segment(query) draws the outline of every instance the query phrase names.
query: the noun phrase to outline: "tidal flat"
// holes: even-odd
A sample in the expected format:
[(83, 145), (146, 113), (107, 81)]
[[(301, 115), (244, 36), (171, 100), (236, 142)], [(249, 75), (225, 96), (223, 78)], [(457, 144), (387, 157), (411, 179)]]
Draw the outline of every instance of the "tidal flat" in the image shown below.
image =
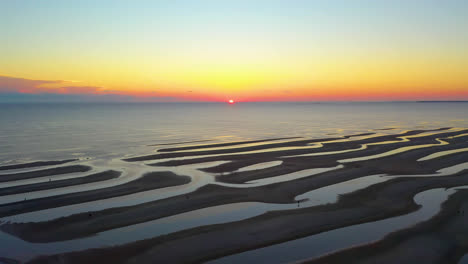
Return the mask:
[(429, 263), (459, 263), (466, 254), (465, 230), (468, 177), (468, 128), (461, 126), (448, 126), (454, 122), (440, 122), (433, 126), (376, 127), (360, 128), (310, 135), (304, 132), (250, 139), (229, 138), (221, 140), (214, 137), (155, 143), (145, 139), (137, 149), (123, 148), (110, 153), (87, 155), (60, 150), (49, 160), (31, 152), (31, 158), (3, 160), (0, 166), (0, 263), (151, 263), (155, 261), (169, 263), (251, 263), (258, 261), (269, 263), (339, 263), (346, 262), (367, 263), (409, 263), (422, 257)]

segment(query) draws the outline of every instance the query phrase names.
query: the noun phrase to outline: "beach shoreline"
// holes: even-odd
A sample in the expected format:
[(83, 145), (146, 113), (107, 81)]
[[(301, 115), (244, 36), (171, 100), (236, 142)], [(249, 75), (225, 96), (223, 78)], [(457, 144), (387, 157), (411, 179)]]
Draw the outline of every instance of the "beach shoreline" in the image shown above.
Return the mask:
[[(0, 205), (0, 213), (3, 217), (13, 215), (68, 206), (85, 202), (92, 202), (170, 186), (190, 186), (194, 178), (176, 175), (171, 169), (203, 162), (230, 161), (222, 164), (199, 168), (200, 172), (212, 174), (215, 180), (186, 193), (135, 205), (79, 213), (45, 221), (33, 222), (7, 222), (0, 225), (1, 230), (31, 243), (47, 243), (65, 241), (93, 236), (103, 232), (211, 207), (250, 202), (273, 204), (297, 205), (296, 209), (270, 211), (247, 219), (205, 226), (195, 227), (139, 241), (98, 249), (64, 253), (36, 258), (30, 263), (53, 263), (57, 262), (76, 263), (104, 260), (116, 263), (144, 263), (156, 258), (178, 262), (205, 261), (348, 226), (380, 220), (411, 213), (419, 209), (412, 199), (418, 193), (436, 188), (449, 188), (468, 184), (467, 168), (439, 176), (439, 171), (468, 162), (468, 154), (457, 150), (468, 147), (468, 130), (443, 128), (430, 130), (416, 130), (390, 135), (375, 135), (371, 133), (363, 133), (336, 138), (310, 139), (286, 138), (287, 142), (271, 143), (275, 139), (241, 142), (236, 142), (231, 145), (207, 144), (185, 148), (173, 148), (155, 155), (124, 159), (124, 162), (137, 163), (147, 167), (168, 168), (168, 172), (160, 171), (150, 172), (124, 184), (88, 191), (41, 198)], [(387, 180), (350, 193), (341, 194), (336, 202), (301, 208), (301, 200), (295, 199), (302, 194), (337, 184), (358, 179), (370, 175), (386, 175)], [(82, 184), (97, 175), (95, 181), (110, 180), (121, 177), (121, 171), (109, 171), (69, 179), (0, 189), (0, 195), (24, 191), (57, 188)], [(250, 182), (319, 168), (330, 168), (325, 171), (277, 182), (268, 182), (250, 186)], [(46, 168), (28, 172), (18, 172), (17, 175), (39, 175), (56, 172), (48, 167), (54, 163), (42, 163)], [(255, 165), (272, 160), (282, 161), (276, 165), (255, 169)], [(447, 153), (442, 156), (426, 160), (422, 158), (441, 152)], [(242, 151), (264, 151), (259, 154), (236, 154)], [(172, 250), (180, 247), (191, 248), (182, 253)], [(194, 242), (201, 239), (212, 242), (200, 244)], [(322, 144), (315, 148), (308, 148), (309, 144)], [(163, 164), (154, 161), (171, 158)], [(17, 180), (15, 173), (7, 177)], [(240, 170), (252, 165), (252, 170)], [(209, 157), (197, 158), (198, 153)], [(252, 146), (241, 146), (250, 143), (259, 144)], [(71, 165), (80, 166), (89, 170), (91, 166)], [(223, 151), (222, 146), (232, 146)], [(287, 149), (276, 151), (278, 147)]]

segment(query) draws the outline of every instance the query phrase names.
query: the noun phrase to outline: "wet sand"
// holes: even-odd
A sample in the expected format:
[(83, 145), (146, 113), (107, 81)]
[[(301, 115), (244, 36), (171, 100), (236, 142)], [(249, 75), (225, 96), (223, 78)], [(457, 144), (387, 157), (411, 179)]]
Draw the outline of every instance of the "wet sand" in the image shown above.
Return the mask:
[(28, 163), (19, 164), (9, 165), (0, 166), (0, 170), (9, 170), (16, 169), (29, 168), (45, 166), (58, 165), (75, 161), (77, 161), (77, 159), (67, 159), (69, 160), (49, 161), (40, 161)]
[[(463, 154), (446, 156), (435, 161), (415, 162), (420, 158), (436, 151), (444, 150), (452, 146), (468, 145), (465, 137), (460, 137), (450, 140), (453, 144), (421, 149), (411, 150), (403, 154), (376, 159), (345, 164), (344, 168), (286, 182), (271, 184), (265, 186), (245, 188), (235, 188), (209, 184), (187, 195), (181, 195), (128, 207), (112, 208), (100, 211), (95, 213), (93, 218), (86, 222), (86, 213), (74, 215), (43, 223), (17, 224), (15, 229), (19, 230), (20, 225), (28, 231), (21, 231), (23, 239), (36, 242), (47, 242), (70, 239), (89, 235), (111, 229), (156, 219), (193, 210), (230, 203), (255, 201), (273, 203), (295, 203), (294, 197), (305, 192), (341, 182), (373, 174), (389, 174), (397, 175), (426, 174), (433, 173), (442, 168), (468, 161), (468, 156)], [(261, 170), (264, 174), (263, 177), (272, 177), (272, 168), (279, 169), (273, 167)], [(310, 158), (302, 160), (300, 169), (313, 167), (307, 162)], [(284, 174), (290, 171), (291, 166), (279, 166), (284, 168), (276, 174)], [(328, 161), (332, 165), (336, 164), (336, 159), (331, 157), (334, 162)], [(395, 166), (395, 164), (405, 164), (405, 166)], [(152, 208), (164, 208), (164, 210), (156, 210)], [(38, 235), (39, 231), (48, 235)]]
[(301, 261), (301, 263), (317, 264), (322, 263), (342, 263), (343, 259), (349, 260), (348, 263), (440, 263), (457, 263), (466, 253), (468, 245), (468, 225), (466, 224), (468, 220), (468, 190), (463, 189), (450, 196), (450, 198), (443, 204), (442, 209), (439, 214), (429, 220), (416, 225), (412, 227), (394, 232), (378, 242), (355, 247), (315, 259)]
[(0, 263), (11, 264), (20, 264), (20, 262), (13, 259), (6, 258), (0, 257)]
[[(160, 152), (170, 152), (174, 151), (191, 150), (201, 149), (205, 148), (222, 147), (232, 146), (237, 145), (248, 144), (266, 142), (279, 140), (292, 139), (297, 139), (301, 137), (286, 137), (282, 138), (266, 139), (259, 140), (245, 141), (235, 142), (221, 143), (205, 145), (188, 146), (184, 147), (166, 148), (157, 150)], [(192, 141), (188, 143), (199, 142), (201, 141), (199, 141)]]
[(51, 208), (97, 200), (113, 197), (155, 189), (184, 184), (190, 182), (190, 177), (176, 175), (170, 172), (152, 172), (144, 175), (139, 179), (123, 184), (115, 186), (82, 192), (72, 193), (28, 200), (0, 205), (0, 217), (42, 210)]
[[(338, 203), (334, 204), (290, 211), (280, 211), (270, 212), (260, 216), (238, 222), (204, 227), (200, 227), (126, 245), (102, 249), (96, 249), (78, 253), (70, 253), (45, 259), (48, 261), (64, 260), (68, 263), (83, 263), (93, 260), (98, 262), (107, 260), (113, 263), (146, 263), (153, 259), (180, 263), (204, 261), (218, 257), (294, 239), (342, 227), (386, 218), (408, 213), (418, 209), (412, 198), (417, 193), (431, 188), (448, 187), (468, 184), (468, 174), (464, 172), (454, 176), (442, 178), (430, 177), (424, 180), (403, 178), (386, 182), (341, 198)], [(197, 241), (204, 241), (204, 243), (197, 243)], [(184, 247), (183, 251), (177, 250)]]
[[(349, 149), (358, 149), (361, 145), (379, 142), (390, 141), (403, 141), (398, 139), (398, 137), (416, 135), (425, 132), (429, 132), (432, 130), (427, 130), (425, 131), (411, 131), (404, 134), (375, 137), (366, 139), (347, 142), (325, 143), (323, 147), (317, 148), (302, 149), (280, 150), (276, 151), (272, 150), (266, 152), (247, 154), (243, 154), (215, 155), (218, 154), (224, 154), (217, 151), (209, 151), (204, 153), (203, 155), (213, 155), (209, 157), (205, 157), (177, 160), (178, 159), (153, 163), (149, 165), (160, 166), (176, 166), (225, 160), (231, 160), (232, 162), (256, 159), (269, 160), (273, 158), (296, 155), (344, 150)], [(386, 146), (390, 149), (394, 148), (395, 144), (399, 144), (402, 146), (406, 146), (420, 144), (420, 141), (429, 141), (439, 137), (445, 137), (442, 135), (435, 135), (419, 139), (416, 138), (408, 142), (393, 143), (391, 146)], [(165, 159), (170, 157), (164, 156), (157, 156), (161, 154), (160, 154), (143, 157), (143, 160), (150, 160)], [(347, 153), (347, 158), (356, 157), (363, 154), (363, 152), (357, 153)], [(172, 153), (171, 158), (176, 158), (182, 156), (186, 157), (184, 153)], [(315, 142), (339, 140), (344, 138), (334, 138), (332, 139), (321, 139), (313, 142)], [(209, 172), (228, 172), (224, 170), (212, 168)], [(380, 151), (384, 145), (380, 146), (375, 146), (376, 153)], [(459, 133), (453, 132), (447, 132), (445, 136), (455, 135)], [(281, 147), (291, 147), (291, 145), (284, 145), (281, 142)], [(191, 152), (190, 156), (202, 154)], [(293, 142), (292, 145), (297, 147), (296, 142)], [(300, 146), (304, 146), (304, 142), (298, 145)], [(230, 151), (233, 152), (232, 148)]]
[(165, 143), (153, 144), (147, 146), (162, 146), (179, 145), (193, 143), (207, 142), (212, 141), (214, 140), (196, 140), (194, 141), (185, 141), (169, 143)]
[[(281, 167), (273, 167), (259, 172), (254, 171), (223, 174), (217, 177), (218, 181), (233, 183), (242, 183), (259, 179), (267, 175), (271, 177), (283, 174), (286, 172), (292, 172), (308, 168), (313, 168), (330, 167), (338, 165), (340, 160), (364, 156), (369, 156), (393, 150), (400, 147), (413, 146), (423, 144), (437, 144), (438, 142), (434, 140), (442, 135), (434, 135), (420, 138), (416, 138), (407, 142), (392, 143), (387, 145), (372, 145), (363, 150), (337, 154), (333, 154), (304, 157), (296, 157), (286, 158), (282, 157), (284, 153), (280, 153), (278, 159), (284, 161)], [(251, 160), (239, 160), (224, 164), (215, 167), (204, 169), (206, 171), (220, 173), (230, 170), (234, 170), (249, 165)], [(361, 141), (358, 143), (352, 142), (338, 143), (334, 144), (329, 148), (327, 143), (323, 148), (308, 152), (313, 153), (327, 152), (336, 150), (337, 146), (332, 146), (337, 144), (342, 145), (344, 149), (355, 149), (359, 148), (359, 144), (370, 144), (370, 140), (365, 140), (365, 143)], [(460, 138), (452, 142), (456, 145), (449, 145), (437, 147), (439, 149), (446, 149), (459, 148), (457, 143), (464, 140)], [(374, 138), (374, 142), (395, 140), (395, 138), (385, 137)], [(446, 136), (454, 135), (452, 133), (444, 134)], [(427, 152), (431, 152), (435, 149), (428, 149)]]
[(122, 172), (109, 170), (107, 171), (101, 172), (82, 177), (60, 180), (46, 182), (8, 187), (4, 188), (0, 188), (0, 196), (7, 195), (45, 190), (64, 187), (82, 184), (95, 182), (113, 179), (119, 177)]
[[(380, 220), (413, 212), (419, 208), (412, 198), (418, 193), (435, 188), (446, 188), (468, 185), (468, 168), (452, 174), (440, 176), (437, 172), (442, 169), (468, 162), (468, 152), (456, 151), (468, 147), (468, 130), (453, 130), (442, 128), (434, 130), (415, 130), (393, 135), (377, 135), (366, 133), (333, 138), (317, 139), (305, 139), (287, 138), (240, 142), (194, 146), (166, 149), (161, 153), (125, 159), (126, 162), (169, 169), (184, 165), (195, 165), (202, 162), (229, 161), (222, 164), (198, 169), (206, 173), (212, 173), (214, 179), (189, 192), (143, 203), (74, 214), (46, 221), (30, 222), (8, 222), (0, 225), (0, 230), (27, 241), (38, 243), (64, 241), (91, 236), (114, 229), (142, 223), (199, 209), (236, 203), (253, 202), (280, 204), (298, 204), (296, 209), (271, 211), (258, 216), (238, 221), (197, 227), (117, 246), (45, 256), (34, 259), (30, 263), (150, 263), (155, 260), (168, 263), (188, 263), (207, 261), (233, 254), (357, 224)], [(353, 256), (358, 262), (371, 263), (393, 263), (411, 260), (411, 253), (405, 254), (405, 248), (414, 248), (416, 252), (423, 252), (424, 245), (432, 247), (443, 243), (446, 247), (427, 261), (443, 258), (450, 252), (455, 252), (458, 259), (466, 253), (466, 243), (464, 239), (451, 240), (463, 221), (454, 216), (453, 208), (466, 209), (466, 191), (458, 191), (444, 204), (444, 208), (438, 216), (405, 231), (399, 231), (374, 244), (341, 251), (323, 258), (305, 260), (315, 263), (341, 263)], [(197, 184), (194, 177), (182, 176), (168, 172), (151, 172), (136, 180), (115, 186), (0, 205), (0, 216), (7, 216), (121, 196), (169, 186)], [(386, 174), (389, 180), (340, 196), (337, 202), (302, 208), (296, 199), (299, 195), (324, 187), (367, 176)], [(250, 181), (270, 178), (310, 169), (336, 167), (335, 169), (303, 177), (252, 186)], [(39, 190), (80, 184), (80, 178), (40, 184), (10, 187), (19, 190)], [(278, 165), (243, 171), (243, 167), (279, 160)], [(455, 152), (427, 160), (420, 160), (434, 153), (451, 150)], [(244, 146), (222, 149), (208, 149), (236, 145)], [(39, 175), (48, 169), (26, 173)], [(322, 144), (316, 148), (306, 147), (311, 144)], [(258, 150), (266, 152), (252, 153), (238, 153)], [(283, 142), (268, 142), (285, 139), (289, 141)], [(263, 143), (258, 145), (247, 146), (251, 143)], [(447, 235), (450, 239), (438, 239)]]
[(80, 165), (72, 165), (70, 166), (59, 167), (53, 168), (40, 170), (27, 172), (12, 173), (8, 174), (4, 174), (0, 175), (0, 182), (14, 181), (19, 180), (42, 177), (51, 176), (70, 173), (81, 172), (86, 172), (91, 170), (92, 168), (88, 166)]
[[(125, 159), (125, 161), (133, 162), (137, 161), (141, 161), (170, 158), (181, 157), (197, 156), (202, 155), (209, 155), (222, 154), (236, 152), (241, 152), (254, 151), (275, 148), (301, 146), (305, 146), (308, 144), (320, 142), (328, 140), (339, 140), (356, 136), (361, 136), (370, 135), (374, 133), (366, 133), (364, 134), (360, 134), (334, 138), (322, 139), (301, 140), (284, 142), (278, 143), (273, 143), (251, 146), (234, 148), (213, 150), (203, 150), (187, 152), (167, 153), (157, 154), (137, 157)], [(214, 144), (213, 146), (218, 147), (226, 144)], [(264, 142), (262, 141), (247, 141), (250, 143)], [(292, 139), (290, 138), (282, 138), (274, 140), (287, 139)]]

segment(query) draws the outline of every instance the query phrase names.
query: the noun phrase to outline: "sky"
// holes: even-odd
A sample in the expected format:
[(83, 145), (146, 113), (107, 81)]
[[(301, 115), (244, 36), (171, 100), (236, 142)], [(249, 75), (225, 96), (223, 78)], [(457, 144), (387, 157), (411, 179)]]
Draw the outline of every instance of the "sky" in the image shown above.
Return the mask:
[(309, 0), (210, 0), (162, 0), (158, 1), (128, 0), (86, 0), (74, 1), (52, 0), (0, 0), (0, 101), (19, 100), (66, 100), (70, 98), (80, 101), (229, 101), (351, 101), (440, 100), (468, 100), (468, 1), (444, 0), (387, 0)]

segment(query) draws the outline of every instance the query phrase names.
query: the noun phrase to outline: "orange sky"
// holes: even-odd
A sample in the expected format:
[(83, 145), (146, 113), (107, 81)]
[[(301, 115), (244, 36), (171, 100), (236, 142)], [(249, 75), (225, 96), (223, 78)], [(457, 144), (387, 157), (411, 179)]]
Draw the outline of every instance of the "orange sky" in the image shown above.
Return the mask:
[(351, 3), (347, 1), (259, 1), (254, 4), (244, 1), (228, 2), (212, 1), (182, 1), (184, 4), (137, 2), (129, 7), (126, 1), (83, 1), (65, 4), (60, 1), (47, 0), (42, 3), (26, 2), (5, 4), (7, 15), (0, 18), (6, 41), (0, 42), (0, 93), (104, 95), (113, 95), (138, 101), (226, 101), (232, 98), (237, 101), (265, 101), (376, 100), (468, 100), (468, 60), (467, 5), (459, 1), (430, 2), (423, 5), (406, 1), (382, 2), (361, 0)]

